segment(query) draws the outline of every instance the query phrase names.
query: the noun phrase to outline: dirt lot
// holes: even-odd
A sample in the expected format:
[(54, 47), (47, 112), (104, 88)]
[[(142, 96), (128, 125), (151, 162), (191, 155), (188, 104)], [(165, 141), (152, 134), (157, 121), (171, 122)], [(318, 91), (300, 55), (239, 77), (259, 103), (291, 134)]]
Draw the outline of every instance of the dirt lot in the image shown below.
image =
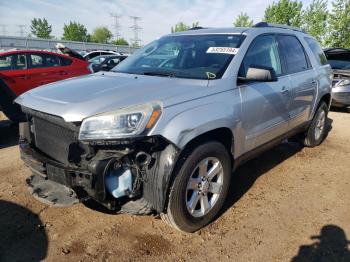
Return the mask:
[(316, 149), (302, 148), (297, 144), (284, 143), (242, 166), (234, 175), (230, 196), (222, 215), (213, 224), (195, 234), (184, 234), (172, 229), (156, 217), (141, 217), (105, 214), (87, 208), (81, 204), (65, 209), (48, 207), (34, 200), (25, 187), (25, 178), (31, 174), (22, 164), (16, 144), (18, 134), (16, 128), (8, 126), (7, 121), (0, 121), (0, 261), (127, 261), (186, 261), (190, 260), (217, 261), (350, 261), (350, 252), (348, 248), (350, 235), (350, 112), (331, 112), (330, 116), (333, 128), (325, 142)]

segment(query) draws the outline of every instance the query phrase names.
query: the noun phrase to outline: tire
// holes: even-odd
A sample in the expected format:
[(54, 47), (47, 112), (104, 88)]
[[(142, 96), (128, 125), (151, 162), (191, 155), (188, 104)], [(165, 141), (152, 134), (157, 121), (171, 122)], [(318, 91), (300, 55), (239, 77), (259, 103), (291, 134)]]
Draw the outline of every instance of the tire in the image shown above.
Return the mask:
[(231, 157), (225, 147), (220, 142), (207, 142), (195, 148), (175, 171), (175, 178), (170, 191), (166, 212), (161, 214), (163, 220), (178, 230), (191, 233), (197, 231), (211, 222), (215, 219), (222, 207), (226, 198), (230, 184), (231, 174)]
[(314, 116), (308, 129), (305, 134), (305, 139), (304, 137), (303, 144), (307, 147), (314, 147), (319, 145), (323, 142), (326, 137), (328, 133), (327, 126), (327, 120), (328, 112), (329, 110), (327, 105), (325, 102), (321, 102)]

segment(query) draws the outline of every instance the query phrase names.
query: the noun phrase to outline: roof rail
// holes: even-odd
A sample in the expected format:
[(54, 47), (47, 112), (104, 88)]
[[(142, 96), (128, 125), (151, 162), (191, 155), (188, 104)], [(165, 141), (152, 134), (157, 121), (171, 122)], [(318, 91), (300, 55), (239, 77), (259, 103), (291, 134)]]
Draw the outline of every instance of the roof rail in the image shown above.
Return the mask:
[(197, 26), (195, 27), (190, 28), (187, 30), (195, 30), (204, 29), (208, 29), (205, 27)]
[(270, 27), (278, 28), (287, 29), (300, 32), (306, 33), (307, 32), (303, 29), (297, 27), (287, 26), (289, 25), (276, 24), (264, 22), (260, 22), (252, 26), (253, 27), (257, 28)]

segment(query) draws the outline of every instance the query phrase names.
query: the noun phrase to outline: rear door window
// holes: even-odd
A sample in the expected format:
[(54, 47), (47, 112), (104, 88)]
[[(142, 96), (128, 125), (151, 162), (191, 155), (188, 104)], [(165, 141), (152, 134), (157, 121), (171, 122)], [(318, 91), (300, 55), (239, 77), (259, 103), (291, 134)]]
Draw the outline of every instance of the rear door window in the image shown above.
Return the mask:
[(45, 67), (45, 58), (43, 54), (31, 54), (29, 55), (31, 68), (40, 68)]
[(327, 59), (322, 49), (316, 40), (313, 39), (308, 37), (306, 37), (304, 38), (307, 44), (310, 48), (317, 61), (319, 65), (323, 65), (328, 64)]
[(286, 68), (287, 74), (291, 74), (307, 70), (311, 67), (303, 47), (300, 42), (295, 36), (289, 35), (279, 35), (278, 38), (279, 45), (279, 49), (283, 54), (284, 59), (286, 64)]
[(258, 36), (258, 37), (254, 39), (246, 54), (239, 71), (239, 76), (245, 77), (247, 73), (249, 67), (254, 66), (261, 66), (270, 67), (275, 70), (277, 76), (280, 76), (282, 73), (280, 58), (275, 37), (271, 35)]
[(4, 55), (6, 56), (1, 56), (0, 59), (0, 71), (10, 70), (14, 68), (12, 68), (12, 63), (13, 55)]
[(60, 66), (60, 63), (58, 57), (55, 55), (51, 55), (47, 54), (45, 55), (46, 59), (46, 66), (49, 67), (53, 67)]

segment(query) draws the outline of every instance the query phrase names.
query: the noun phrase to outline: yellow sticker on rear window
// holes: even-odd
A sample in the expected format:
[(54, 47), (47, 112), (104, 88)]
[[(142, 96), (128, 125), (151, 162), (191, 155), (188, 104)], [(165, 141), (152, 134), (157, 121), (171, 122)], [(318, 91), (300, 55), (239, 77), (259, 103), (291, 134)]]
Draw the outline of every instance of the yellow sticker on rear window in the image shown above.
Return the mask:
[(225, 54), (229, 54), (233, 55), (237, 54), (237, 53), (239, 49), (240, 48), (226, 47), (209, 47), (207, 51), (206, 52), (206, 53), (210, 53)]

